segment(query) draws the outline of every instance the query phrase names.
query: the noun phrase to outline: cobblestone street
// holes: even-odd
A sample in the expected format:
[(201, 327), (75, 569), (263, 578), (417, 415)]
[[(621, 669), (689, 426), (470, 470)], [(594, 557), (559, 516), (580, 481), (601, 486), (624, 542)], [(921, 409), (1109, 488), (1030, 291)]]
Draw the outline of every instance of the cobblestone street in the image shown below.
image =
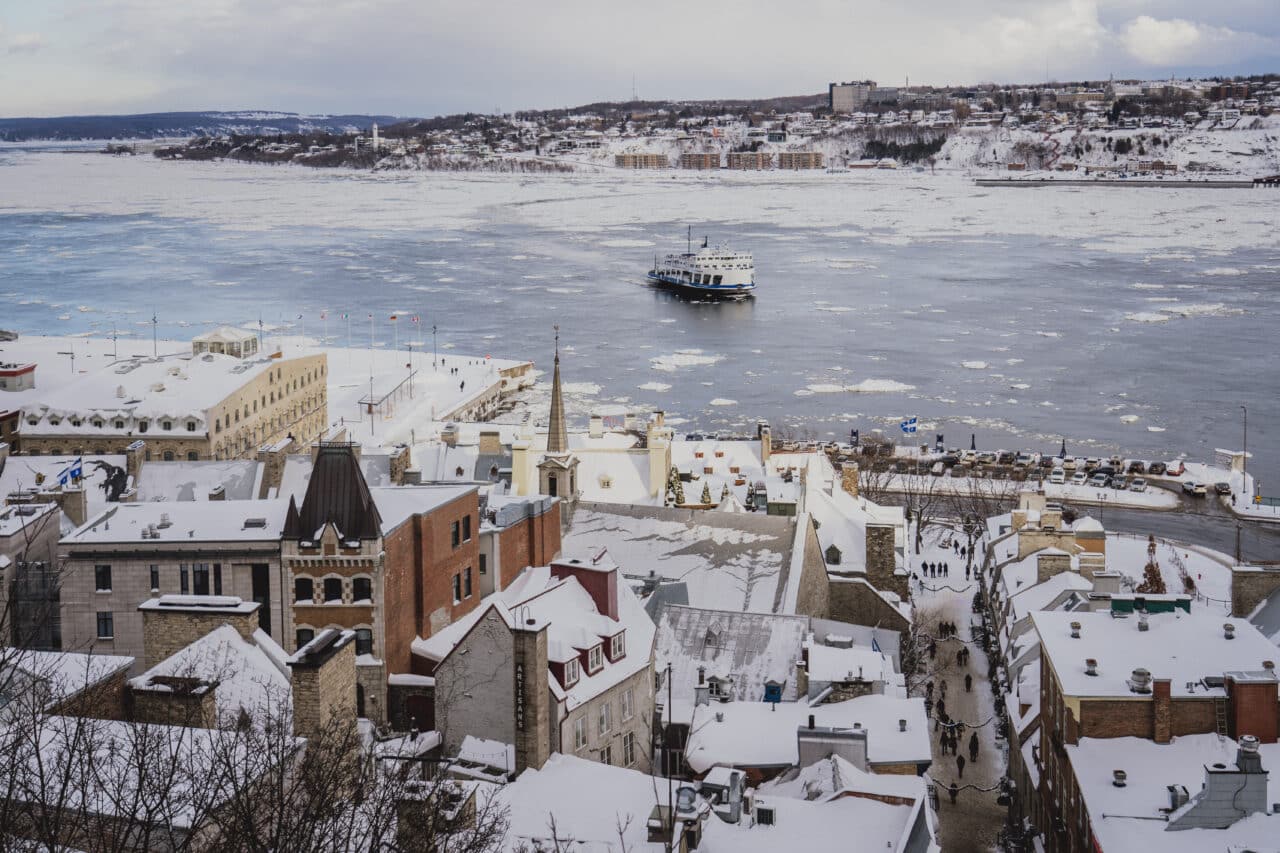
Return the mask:
[[(972, 612), (972, 601), (979, 587), (975, 578), (965, 579), (966, 559), (955, 550), (964, 538), (948, 528), (934, 526), (927, 529), (922, 553), (908, 556), (910, 567), (917, 579), (912, 584), (918, 622), (926, 646), (931, 636), (933, 655), (925, 651), (921, 659), (928, 673), (917, 676), (920, 682), (913, 695), (926, 696), (928, 683), (933, 683), (931, 713), (934, 725), (932, 778), (938, 795), (939, 839), (945, 853), (993, 850), (1008, 810), (996, 802), (1006, 765), (1003, 740), (997, 740), (998, 719), (988, 677), (988, 661), (979, 641), (972, 641), (971, 626), (980, 624), (980, 617)], [(947, 730), (942, 713), (951, 721), (957, 744), (954, 754), (944, 750), (942, 736)], [(971, 760), (970, 740), (977, 733), (977, 760)], [(954, 783), (958, 788), (955, 804), (951, 802), (949, 787)], [(926, 564), (934, 565), (937, 576), (927, 576)], [(954, 626), (954, 636), (948, 636), (944, 625)], [(956, 655), (967, 648), (968, 660)], [(965, 689), (966, 676), (971, 678), (970, 691)], [(939, 570), (945, 564), (946, 576)]]

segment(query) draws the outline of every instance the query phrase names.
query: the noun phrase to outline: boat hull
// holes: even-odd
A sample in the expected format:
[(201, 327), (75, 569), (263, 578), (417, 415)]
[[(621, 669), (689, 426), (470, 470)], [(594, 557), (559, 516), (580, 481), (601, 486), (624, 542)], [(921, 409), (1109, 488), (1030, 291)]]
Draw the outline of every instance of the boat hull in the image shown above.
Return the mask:
[(713, 285), (709, 284), (696, 284), (676, 278), (659, 275), (651, 270), (647, 275), (647, 280), (654, 286), (689, 295), (722, 299), (741, 299), (751, 297), (756, 287), (755, 283)]

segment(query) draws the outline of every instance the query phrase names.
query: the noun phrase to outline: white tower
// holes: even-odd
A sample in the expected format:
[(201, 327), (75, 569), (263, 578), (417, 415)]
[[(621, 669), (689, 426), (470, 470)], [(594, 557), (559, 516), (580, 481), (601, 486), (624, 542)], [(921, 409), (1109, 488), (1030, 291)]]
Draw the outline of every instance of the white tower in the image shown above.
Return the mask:
[(378, 126), (375, 121), (372, 125), (372, 144), (374, 151), (379, 151), (381, 146), (379, 137)]

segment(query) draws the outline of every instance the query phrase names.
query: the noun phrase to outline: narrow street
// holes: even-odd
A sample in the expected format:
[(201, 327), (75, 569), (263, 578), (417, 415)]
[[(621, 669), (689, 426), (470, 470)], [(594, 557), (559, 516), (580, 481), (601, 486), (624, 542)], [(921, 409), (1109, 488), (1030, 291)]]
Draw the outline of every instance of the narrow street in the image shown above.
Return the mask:
[[(992, 851), (1008, 810), (996, 802), (1006, 765), (1004, 740), (997, 740), (998, 721), (988, 675), (988, 662), (980, 641), (972, 639), (971, 626), (981, 622), (972, 611), (972, 600), (979, 587), (972, 575), (966, 580), (966, 558), (960, 556), (955, 547), (968, 541), (950, 528), (935, 525), (927, 528), (921, 553), (914, 556), (908, 547), (909, 565), (918, 580), (912, 584), (916, 615), (924, 646), (933, 638), (933, 656), (926, 651), (921, 658), (927, 673), (917, 676), (919, 684), (913, 695), (926, 695), (932, 682), (933, 762), (929, 775), (934, 780), (938, 797), (939, 839), (944, 851)], [(941, 713), (950, 719), (957, 743), (955, 754), (943, 750), (942, 735), (946, 730)], [(946, 565), (947, 575), (926, 576), (925, 564)], [(976, 760), (971, 760), (970, 739), (976, 731), (978, 748)], [(951, 803), (949, 788), (954, 782), (958, 789), (955, 805)], [(957, 653), (968, 649), (968, 660), (957, 660)], [(954, 625), (954, 636), (946, 636), (945, 624)], [(971, 690), (965, 691), (965, 676), (971, 677)], [(958, 759), (965, 760), (962, 773)]]

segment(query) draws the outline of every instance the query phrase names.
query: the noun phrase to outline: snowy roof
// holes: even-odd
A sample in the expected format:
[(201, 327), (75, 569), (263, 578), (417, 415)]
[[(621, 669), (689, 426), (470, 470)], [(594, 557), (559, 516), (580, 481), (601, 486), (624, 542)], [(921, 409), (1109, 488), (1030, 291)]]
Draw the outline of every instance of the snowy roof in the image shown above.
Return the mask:
[[(90, 653), (56, 652), (9, 649), (2, 651), (3, 662), (0, 666), (0, 683), (16, 688), (21, 680), (23, 690), (29, 689), (28, 678), (41, 681), (46, 700), (51, 704), (62, 701), (116, 673), (131, 667), (135, 661), (133, 657)], [(11, 666), (24, 677), (11, 682), (2, 672)], [(0, 693), (0, 707), (7, 705), (10, 700)]]
[[(566, 838), (577, 839), (571, 846), (575, 853), (616, 853), (622, 847), (631, 851), (661, 851), (665, 845), (648, 843), (647, 820), (654, 806), (666, 802), (667, 782), (636, 771), (556, 753), (539, 769), (528, 769), (512, 783), (502, 787), (497, 794), (509, 809), (509, 828), (503, 849), (508, 851), (550, 840), (549, 815), (555, 815), (557, 833), (563, 845)], [(619, 826), (623, 826), (621, 843)]]
[[(106, 499), (106, 494), (102, 486), (107, 477), (98, 463), (124, 469), (126, 458), (122, 455), (87, 455), (79, 457), (75, 455), (43, 456), (20, 455), (10, 457), (0, 469), (0, 500), (15, 492), (35, 490), (45, 492), (58, 492), (58, 479), (60, 474), (68, 469), (77, 458), (81, 458), (83, 478), (79, 485), (85, 492), (89, 517), (111, 506)], [(69, 532), (73, 525), (63, 514), (63, 532)], [(41, 485), (36, 484), (37, 474), (42, 480)]]
[[(114, 504), (62, 539), (63, 546), (135, 542), (267, 542), (280, 540), (289, 502), (277, 500), (124, 503)], [(146, 529), (149, 535), (144, 539), (142, 533)]]
[[(1225, 830), (1195, 828), (1167, 831), (1166, 813), (1170, 805), (1169, 785), (1182, 785), (1194, 796), (1205, 782), (1205, 767), (1220, 763), (1232, 767), (1236, 759), (1236, 741), (1213, 734), (1179, 736), (1166, 745), (1138, 738), (1081, 739), (1078, 744), (1066, 746), (1096, 842), (1102, 850), (1158, 850), (1162, 853), (1197, 853), (1229, 849), (1228, 845), (1239, 845), (1239, 850), (1274, 850), (1280, 829), (1280, 814), (1257, 813), (1236, 822)], [(1280, 744), (1263, 744), (1259, 746), (1263, 769), (1269, 771), (1267, 804), (1280, 801)], [(1113, 783), (1113, 770), (1122, 769), (1127, 775), (1126, 786), (1118, 789)]]
[(922, 799), (927, 795), (923, 777), (894, 774), (878, 774), (864, 771), (841, 756), (835, 754), (808, 766), (790, 771), (760, 786), (757, 792), (762, 796), (769, 797), (776, 796), (807, 800), (812, 799), (827, 800), (845, 793), (863, 794), (911, 799)]
[[(7, 505), (0, 505), (0, 537), (11, 537), (18, 534), (29, 525), (38, 530), (41, 518), (46, 515), (55, 511), (58, 506), (54, 503), (30, 503)], [(48, 525), (53, 522), (43, 522)]]
[(621, 632), (626, 631), (625, 656), (614, 663), (604, 656), (603, 668), (592, 675), (582, 668), (578, 681), (565, 690), (553, 675), (550, 686), (557, 699), (564, 699), (569, 711), (649, 667), (656, 629), (639, 600), (625, 583), (617, 583), (619, 620), (614, 620), (600, 612), (591, 596), (575, 577), (555, 578), (550, 567), (527, 567), (505, 590), (489, 595), (470, 613), (429, 638), (416, 638), (412, 645), (413, 653), (436, 662), (444, 660), (488, 611), (494, 610), (509, 628), (515, 625), (515, 610), (539, 623), (548, 623), (548, 657), (550, 661), (562, 661), (575, 654), (574, 649), (585, 649)]
[(1066, 571), (1058, 574), (1041, 583), (1017, 591), (1009, 597), (1008, 602), (1010, 609), (1009, 615), (1011, 622), (1028, 616), (1031, 612), (1045, 609), (1062, 593), (1066, 591), (1087, 592), (1093, 588), (1093, 582), (1072, 571)]
[[(760, 702), (729, 702), (694, 706), (686, 749), (686, 762), (695, 772), (700, 773), (718, 764), (741, 767), (773, 767), (794, 765), (798, 760), (797, 732), (813, 714), (816, 726), (851, 731), (857, 724), (867, 731), (868, 760), (873, 764), (894, 763), (928, 764), (931, 760), (930, 732), (922, 698), (900, 698), (886, 695), (870, 694), (839, 702), (812, 706), (805, 702), (770, 703)], [(898, 730), (900, 719), (907, 719), (906, 732)]]
[(801, 655), (801, 644), (809, 626), (808, 617), (715, 610), (669, 605), (661, 610), (657, 632), (656, 666), (672, 665), (672, 693), (686, 699), (693, 699), (699, 667), (706, 667), (706, 675), (732, 676), (734, 680), (733, 694), (737, 700), (760, 701), (764, 699), (765, 681), (772, 680), (786, 683), (783, 699), (795, 699), (795, 667)]
[(785, 796), (770, 796), (758, 793), (754, 801), (757, 807), (765, 806), (773, 810), (773, 826), (760, 825), (745, 819), (734, 825), (714, 818), (705, 821), (703, 837), (698, 847), (699, 853), (776, 853), (780, 850), (802, 850), (806, 853), (843, 853), (850, 850), (900, 850), (921, 808), (919, 799), (914, 805), (892, 805), (868, 798), (847, 796), (826, 802), (812, 802)]
[(292, 704), (285, 652), (269, 635), (259, 629), (253, 633), (253, 642), (247, 642), (232, 626), (224, 624), (186, 646), (129, 682), (134, 688), (161, 692), (170, 689), (157, 679), (172, 678), (195, 679), (216, 684), (215, 698), (218, 720), (223, 726), (234, 726), (243, 712), (253, 718), (279, 712), (279, 703)]
[[(281, 498), (294, 497), (301, 505), (314, 467), (314, 460), (310, 453), (292, 454), (286, 457), (278, 494)], [(362, 449), (357, 463), (369, 488), (392, 485), (390, 477), (390, 454)]]
[[(1221, 677), (1226, 671), (1261, 670), (1264, 662), (1276, 658), (1276, 647), (1245, 619), (1233, 619), (1207, 609), (1193, 606), (1192, 612), (1161, 613), (1148, 615), (1148, 630), (1140, 632), (1138, 615), (1116, 618), (1109, 612), (1073, 612), (1039, 611), (1030, 615), (1040, 638), (1042, 650), (1067, 696), (1135, 696), (1128, 684), (1134, 668), (1146, 668), (1154, 679), (1171, 679), (1172, 696), (1224, 695), (1221, 687), (1211, 688), (1200, 683), (1205, 677)], [(1091, 658), (1098, 662), (1096, 677), (1085, 674), (1085, 660)], [(1224, 638), (1224, 621), (1235, 625), (1234, 640)], [(1078, 622), (1082, 625), (1079, 639), (1071, 636), (1071, 622)]]
[(222, 486), (222, 499), (229, 501), (252, 500), (258, 497), (262, 465), (255, 460), (153, 461), (144, 464), (133, 485), (137, 493), (136, 500), (140, 502), (159, 501), (205, 501), (213, 489)]
[[(36, 430), (42, 434), (53, 432), (92, 435), (102, 432), (87, 419), (92, 413), (103, 417), (172, 418), (195, 417), (200, 420), (202, 432), (210, 427), (203, 422), (205, 412), (278, 363), (269, 358), (243, 359), (221, 354), (206, 353), (196, 356), (188, 354), (132, 359), (105, 366), (66, 385), (38, 396), (24, 406), (24, 417), (34, 414), (44, 419)], [(77, 413), (85, 418), (79, 428), (72, 425), (68, 417)], [(48, 415), (62, 416), (57, 426), (49, 422)]]
[[(623, 504), (661, 505), (663, 497), (661, 486), (657, 496), (651, 495), (650, 469), (648, 451), (637, 452), (575, 453), (579, 463), (577, 478), (581, 500)], [(687, 491), (685, 497), (696, 497)]]
[(381, 517), (381, 530), (384, 535), (388, 534), (414, 515), (429, 513), (442, 506), (476, 491), (476, 486), (430, 485), (426, 486), (393, 486), (370, 488), (370, 493)]
[(758, 612), (783, 612), (785, 586), (790, 572), (795, 530), (791, 519), (754, 513), (691, 512), (672, 508), (592, 505), (580, 503), (573, 514), (573, 522), (562, 543), (566, 551), (591, 552), (603, 546), (636, 577), (655, 572), (659, 577), (685, 582), (691, 606)]
[(900, 681), (895, 672), (892, 661), (883, 653), (866, 646), (853, 646), (849, 648), (840, 648), (812, 642), (808, 644), (808, 676), (811, 682), (840, 682), (856, 678), (869, 681), (883, 681), (891, 686)]
[(508, 773), (513, 772), (516, 766), (515, 757), (515, 746), (498, 741), (465, 735), (459, 748), (457, 758), (460, 760), (501, 769)]

